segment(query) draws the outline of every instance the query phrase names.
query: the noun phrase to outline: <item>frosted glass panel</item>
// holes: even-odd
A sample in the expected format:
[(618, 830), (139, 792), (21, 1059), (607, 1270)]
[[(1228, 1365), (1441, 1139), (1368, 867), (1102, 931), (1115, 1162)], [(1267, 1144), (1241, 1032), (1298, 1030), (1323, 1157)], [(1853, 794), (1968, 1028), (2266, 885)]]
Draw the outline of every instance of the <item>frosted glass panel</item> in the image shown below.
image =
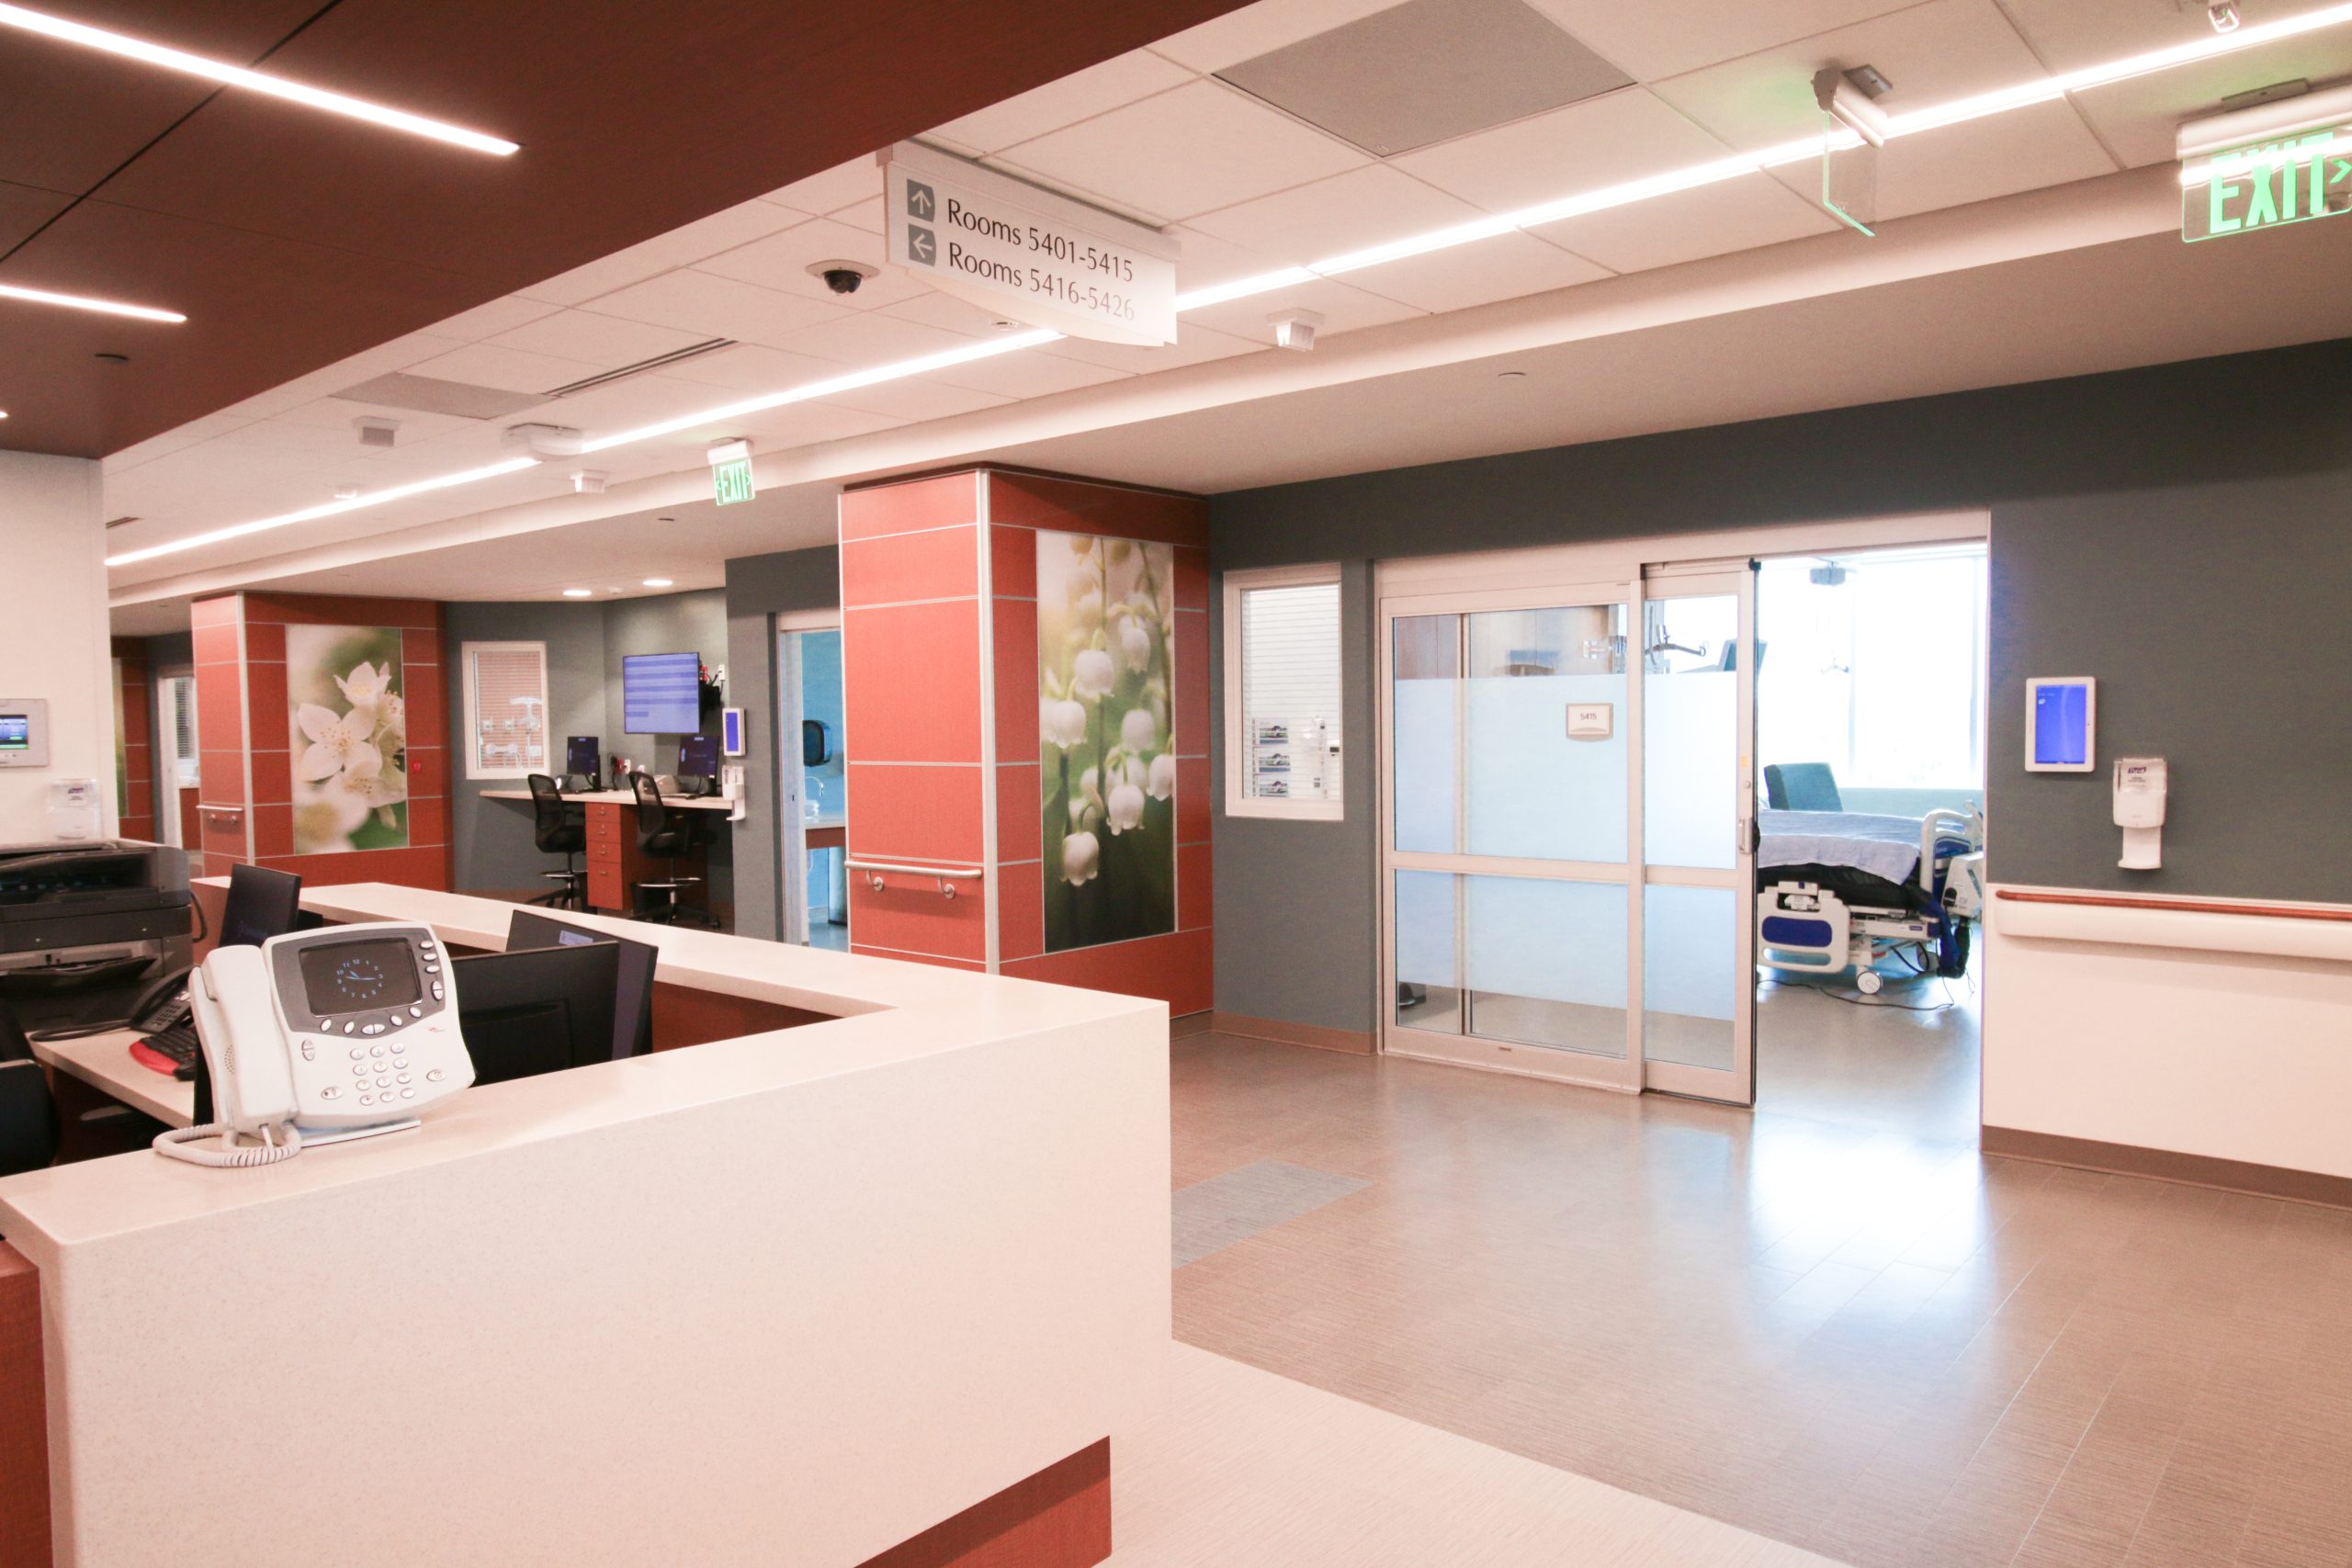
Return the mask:
[[(1468, 618), (1468, 672), (1464, 694), (1467, 852), (1483, 855), (1598, 862), (1622, 862), (1628, 855), (1623, 605), (1482, 613)], [(1606, 705), (1611, 731), (1606, 739), (1568, 739), (1566, 711), (1571, 705)]]
[(1737, 633), (1737, 599), (1727, 595), (1649, 603), (1645, 607), (1645, 775), (1644, 829), (1647, 863), (1682, 867), (1729, 869), (1736, 863), (1737, 681), (1732, 650)]
[(1397, 1022), (1409, 1027), (1459, 1033), (1460, 1015), (1457, 968), (1456, 877), (1449, 873), (1402, 871), (1396, 873), (1396, 999)]
[(1459, 671), (1459, 617), (1453, 615), (1398, 617), (1395, 623), (1393, 707), (1395, 848), (1408, 852), (1452, 852), (1456, 850)]
[(1466, 979), (1469, 988), (1469, 1032), (1482, 1037), (1551, 1046), (1622, 1058), (1626, 1053), (1628, 892), (1623, 886), (1487, 876), (1464, 877)]
[(1730, 888), (1652, 886), (1644, 888), (1644, 1047), (1646, 1059), (1728, 1070), (1733, 1065), (1738, 894)]

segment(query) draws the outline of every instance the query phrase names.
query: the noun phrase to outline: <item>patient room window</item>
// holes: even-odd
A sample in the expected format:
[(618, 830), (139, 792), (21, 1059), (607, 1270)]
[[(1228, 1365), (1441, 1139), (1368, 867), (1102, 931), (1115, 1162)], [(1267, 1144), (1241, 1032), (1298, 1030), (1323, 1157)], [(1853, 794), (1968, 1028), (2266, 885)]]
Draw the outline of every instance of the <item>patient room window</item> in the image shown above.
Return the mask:
[(518, 779), (535, 773), (548, 773), (546, 645), (541, 642), (466, 642), (462, 648), (468, 777), (473, 779)]
[(1228, 650), (1226, 680), (1227, 810), (1229, 815), (1336, 819), (1343, 815), (1340, 591), (1336, 566), (1227, 573), (1225, 584), (1225, 619)]
[(1827, 762), (1850, 810), (1910, 812), (1980, 793), (1984, 787), (1987, 561), (1983, 544), (1767, 561), (1758, 591), (1758, 705), (1765, 762)]

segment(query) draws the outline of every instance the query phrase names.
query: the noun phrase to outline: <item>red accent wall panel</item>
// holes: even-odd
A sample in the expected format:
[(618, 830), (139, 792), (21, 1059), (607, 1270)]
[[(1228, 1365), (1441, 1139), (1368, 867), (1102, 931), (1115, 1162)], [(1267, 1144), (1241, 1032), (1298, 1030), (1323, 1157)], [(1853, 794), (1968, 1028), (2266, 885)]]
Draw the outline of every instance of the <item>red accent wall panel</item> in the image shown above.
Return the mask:
[(850, 757), (865, 761), (969, 762), (981, 761), (981, 673), (978, 665), (978, 601), (967, 600), (843, 610), (844, 732), (854, 739)]
[(923, 479), (879, 484), (845, 492), (840, 506), (841, 532), (843, 541), (974, 524), (979, 516), (978, 471), (966, 471)]
[(979, 765), (908, 765), (860, 762), (853, 753), (847, 764), (849, 812), (846, 838), (850, 855), (859, 859), (919, 861), (969, 866), (983, 864), (982, 798)]
[(998, 767), (997, 852), (1000, 863), (1038, 860), (1042, 853), (1041, 767), (1036, 762), (1005, 763)]
[(844, 604), (869, 605), (975, 596), (978, 590), (978, 539), (976, 526), (961, 525), (843, 542), (841, 550), (842, 593)]
[(1178, 824), (1177, 832), (1179, 844), (1208, 841), (1212, 835), (1210, 797), (1211, 762), (1206, 757), (1179, 757), (1177, 788)]
[(1176, 675), (1173, 747), (1180, 757), (1205, 757), (1209, 754), (1211, 660), (1209, 657), (1206, 613), (1178, 609), (1174, 631)]
[(1040, 955), (1044, 945), (1044, 893), (1041, 868), (1035, 857), (1018, 862), (1000, 862), (998, 912), (999, 957), (1003, 963)]
[(1001, 973), (1020, 977), (1156, 998), (1168, 1003), (1172, 1017), (1211, 1010), (1214, 998), (1212, 931), (1203, 929), (1001, 964)]
[(989, 471), (990, 520), (997, 524), (1164, 542), (1205, 548), (1207, 542), (1207, 504), (1203, 499), (1064, 477), (992, 469)]
[(882, 890), (875, 890), (865, 874), (850, 874), (851, 928), (858, 942), (909, 953), (978, 961), (986, 958), (987, 913), (982, 882), (961, 881), (953, 898), (944, 896), (937, 883), (909, 874), (884, 874)]
[(1034, 598), (997, 597), (991, 606), (996, 730), (994, 756), (1001, 762), (1036, 761), (1041, 738), (1038, 691), (1037, 606)]
[(0, 1563), (46, 1568), (52, 1559), (46, 1391), (40, 1274), (29, 1260), (0, 1241)]
[(118, 831), (122, 837), (153, 841), (158, 836), (154, 795), (154, 754), (153, 745), (152, 686), (144, 642), (137, 638), (114, 638), (111, 650), (119, 667), (123, 762), (120, 797), (118, 803)]
[(1211, 846), (1206, 843), (1180, 845), (1177, 852), (1178, 921), (1180, 931), (1206, 928), (1212, 924), (1213, 895)]

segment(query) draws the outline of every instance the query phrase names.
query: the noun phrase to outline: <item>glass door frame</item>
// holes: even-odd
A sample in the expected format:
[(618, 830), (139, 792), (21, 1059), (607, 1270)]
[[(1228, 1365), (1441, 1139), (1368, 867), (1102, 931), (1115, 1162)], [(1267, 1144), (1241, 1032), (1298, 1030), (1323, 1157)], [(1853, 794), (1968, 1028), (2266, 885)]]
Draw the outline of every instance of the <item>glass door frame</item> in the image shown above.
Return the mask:
[[(1736, 911), (1732, 966), (1732, 1062), (1726, 1069), (1645, 1058), (1643, 1085), (1655, 1090), (1752, 1108), (1756, 1084), (1754, 1050), (1757, 998), (1755, 863), (1758, 840), (1755, 697), (1758, 560), (1746, 559), (1652, 564), (1644, 568), (1634, 621), (1646, 639), (1646, 605), (1688, 599), (1733, 597), (1737, 604), (1733, 864), (1728, 870), (1650, 864), (1639, 832), (1631, 849), (1643, 862), (1635, 891), (1632, 942), (1640, 985), (1645, 887), (1665, 886), (1727, 889), (1733, 894)], [(1648, 1009), (1638, 989), (1633, 1009), (1637, 1040)], [(1645, 757), (1634, 757), (1636, 822)]]
[(802, 765), (802, 678), (799, 637), (807, 634), (842, 630), (840, 611), (780, 612), (772, 616), (773, 706), (777, 716), (776, 789), (777, 837), (780, 939), (788, 944), (809, 945), (807, 827), (803, 803), (805, 771)]
[[(1396, 622), (1419, 616), (1575, 607), (1623, 607), (1631, 637), (1640, 611), (1639, 582), (1629, 577), (1613, 581), (1563, 581), (1538, 588), (1491, 589), (1383, 597), (1377, 603), (1380, 725), (1384, 765), (1380, 768), (1379, 863), (1381, 919), (1379, 1044), (1385, 1053), (1633, 1093), (1642, 1089), (1638, 877), (1631, 855), (1639, 845), (1638, 675), (1628, 662), (1626, 748), (1635, 769), (1629, 776), (1628, 859), (1616, 863), (1516, 858), (1456, 852), (1402, 851), (1395, 848), (1395, 679)], [(1398, 1022), (1396, 1001), (1396, 872), (1427, 871), (1455, 874), (1457, 955), (1461, 950), (1464, 878), (1480, 875), (1621, 886), (1628, 897), (1627, 1049), (1620, 1058), (1549, 1045), (1419, 1029)], [(1467, 843), (1462, 827), (1469, 798), (1464, 780), (1466, 702), (1456, 702), (1453, 756), (1456, 843)], [(1468, 996), (1467, 974), (1457, 968), (1459, 990)]]

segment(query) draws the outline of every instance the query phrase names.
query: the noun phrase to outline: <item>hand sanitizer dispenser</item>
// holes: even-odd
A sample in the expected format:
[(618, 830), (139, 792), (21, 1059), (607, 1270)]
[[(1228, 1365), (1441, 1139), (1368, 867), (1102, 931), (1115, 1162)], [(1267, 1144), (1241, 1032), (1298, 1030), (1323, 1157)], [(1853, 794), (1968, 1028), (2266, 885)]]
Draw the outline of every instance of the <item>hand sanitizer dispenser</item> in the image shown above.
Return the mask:
[(2123, 829), (2122, 852), (2118, 864), (2123, 869), (2154, 870), (2161, 865), (2161, 829), (2165, 819), (2168, 771), (2164, 758), (2118, 758), (2113, 766), (2113, 819)]

